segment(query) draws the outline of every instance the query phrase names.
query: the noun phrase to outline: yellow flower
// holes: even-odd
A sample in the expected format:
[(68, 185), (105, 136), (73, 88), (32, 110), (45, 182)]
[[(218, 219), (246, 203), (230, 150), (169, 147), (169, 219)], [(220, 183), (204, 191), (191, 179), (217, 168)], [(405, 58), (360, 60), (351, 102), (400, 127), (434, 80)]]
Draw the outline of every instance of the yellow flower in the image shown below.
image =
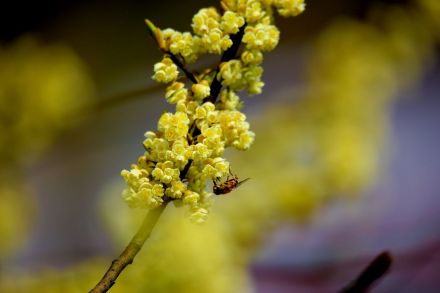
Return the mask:
[(163, 187), (161, 184), (154, 182), (150, 182), (148, 175), (144, 170), (139, 170), (135, 164), (130, 171), (126, 170), (122, 170), (121, 174), (128, 186), (123, 193), (123, 199), (128, 203), (130, 207), (154, 208), (158, 206), (163, 202), (162, 197), (164, 193)]
[(248, 0), (246, 4), (245, 17), (247, 22), (249, 23), (253, 23), (257, 22), (261, 19), (266, 15), (265, 11), (262, 8), (261, 3), (259, 0)]
[(229, 172), (229, 162), (227, 162), (224, 158), (218, 157), (217, 158), (209, 159), (206, 160), (205, 163), (206, 164), (202, 172), (203, 175), (211, 179), (222, 178), (220, 177), (226, 176)]
[(166, 98), (168, 102), (172, 104), (176, 104), (180, 101), (184, 101), (186, 98), (188, 94), (188, 90), (184, 88), (184, 84), (180, 82), (174, 82), (169, 86), (167, 87), (166, 92)]
[(195, 98), (201, 100), (206, 97), (210, 95), (210, 87), (207, 80), (202, 80), (201, 82), (192, 85), (192, 90)]
[(197, 204), (200, 198), (200, 195), (196, 192), (189, 190), (187, 190), (184, 192), (183, 203), (188, 205), (193, 206)]
[(200, 127), (202, 125), (210, 125), (216, 122), (218, 111), (215, 110), (215, 105), (210, 102), (206, 102), (197, 108), (194, 117), (196, 119), (202, 120), (200, 121), (205, 123), (199, 123)]
[(200, 36), (202, 36), (206, 34), (215, 29), (219, 28), (220, 24), (219, 25), (220, 16), (215, 8), (211, 7), (212, 8), (206, 8), (200, 9), (198, 13), (194, 15), (192, 25), (194, 33)]
[(274, 3), (278, 11), (282, 16), (287, 17), (292, 16), (296, 16), (302, 13), (305, 9), (305, 5), (304, 0), (274, 0)]
[(211, 156), (212, 152), (205, 144), (201, 143), (197, 143), (196, 145), (192, 145), (191, 148), (192, 152), (191, 154), (191, 158), (195, 161), (202, 161), (206, 159)]
[(274, 25), (258, 23), (254, 26), (246, 26), (245, 33), (243, 37), (243, 41), (246, 45), (249, 50), (257, 50), (265, 52), (271, 51), (275, 48), (279, 41), (279, 31)]
[(221, 91), (220, 96), (220, 102), (221, 100), (220, 108), (223, 110), (238, 110), (241, 108), (242, 104), (239, 97), (235, 92), (230, 90), (225, 89)]
[(186, 58), (194, 54), (194, 50), (193, 41), (192, 35), (188, 32), (181, 33), (179, 32), (174, 32), (170, 37), (170, 44), (169, 46), (170, 52), (176, 55), (180, 55)]
[(188, 134), (189, 124), (189, 119), (186, 113), (180, 112), (175, 113), (177, 114), (172, 114), (168, 112), (162, 115), (159, 120), (158, 125), (158, 130), (164, 133), (165, 138), (169, 141), (173, 141), (180, 138), (184, 137)]
[(222, 63), (220, 66), (219, 79), (221, 79), (222, 83), (222, 85), (231, 87), (235, 89), (238, 89), (242, 83), (242, 65), (240, 61), (241, 60), (235, 60), (235, 59), (230, 61)]
[(264, 85), (264, 84), (260, 79), (263, 73), (263, 69), (261, 66), (255, 65), (251, 65), (244, 68), (243, 73), (244, 77), (244, 81), (247, 82), (247, 90), (250, 95), (260, 94)]
[(242, 53), (241, 58), (242, 62), (246, 65), (250, 64), (257, 65), (261, 64), (263, 60), (263, 55), (260, 51), (256, 50), (246, 50)]
[(178, 73), (177, 66), (173, 63), (171, 59), (167, 57), (164, 57), (162, 61), (154, 65), (154, 75), (151, 77), (155, 80), (159, 82), (166, 83), (173, 81), (178, 77)]
[(210, 31), (202, 37), (200, 51), (215, 54), (220, 54), (227, 49), (232, 45), (232, 42), (229, 36), (230, 35), (224, 35), (220, 28), (215, 28)]
[(230, 11), (226, 11), (222, 17), (221, 22), (221, 28), (225, 34), (236, 34), (239, 30), (239, 28), (243, 26), (245, 22), (243, 17), (239, 16), (237, 13)]
[(165, 192), (166, 195), (171, 198), (181, 198), (186, 191), (186, 185), (180, 181), (174, 181), (171, 183), (171, 187), (167, 188)]
[(180, 172), (178, 168), (175, 168), (174, 163), (171, 161), (164, 161), (166, 162), (161, 162), (157, 163), (155, 168), (152, 172), (151, 174), (153, 178), (163, 183), (168, 184), (179, 179)]
[(180, 139), (173, 142), (172, 149), (166, 151), (166, 160), (173, 161), (178, 169), (183, 169), (184, 167), (188, 162), (188, 160), (191, 155), (191, 151), (189, 147), (188, 148), (188, 143), (186, 139)]
[(225, 146), (225, 142), (223, 138), (222, 128), (218, 125), (214, 125), (210, 127), (206, 125), (204, 125), (201, 130), (202, 137), (201, 138), (201, 142), (207, 146), (208, 148), (212, 150), (213, 154), (218, 155), (224, 154), (223, 153)]

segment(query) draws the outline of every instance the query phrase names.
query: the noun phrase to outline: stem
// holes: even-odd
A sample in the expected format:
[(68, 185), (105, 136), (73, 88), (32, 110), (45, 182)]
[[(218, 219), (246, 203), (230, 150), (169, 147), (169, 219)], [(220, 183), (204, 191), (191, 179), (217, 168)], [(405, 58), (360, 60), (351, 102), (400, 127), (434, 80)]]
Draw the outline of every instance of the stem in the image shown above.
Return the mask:
[(148, 212), (141, 226), (135, 235), (131, 240), (119, 257), (112, 261), (110, 266), (102, 278), (97, 284), (89, 293), (93, 293), (106, 292), (113, 286), (116, 280), (121, 273), (128, 265), (132, 263), (135, 257), (138, 253), (142, 247), (144, 243), (149, 237), (152, 231), (160, 216), (164, 210), (168, 202), (166, 200), (161, 206)]

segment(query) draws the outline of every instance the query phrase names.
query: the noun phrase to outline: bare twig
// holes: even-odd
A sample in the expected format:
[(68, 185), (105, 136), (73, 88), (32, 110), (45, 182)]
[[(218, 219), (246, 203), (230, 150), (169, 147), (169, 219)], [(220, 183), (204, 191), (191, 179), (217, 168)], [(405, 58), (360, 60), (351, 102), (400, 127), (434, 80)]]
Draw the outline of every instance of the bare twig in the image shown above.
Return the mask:
[(102, 278), (93, 289), (88, 292), (93, 293), (107, 292), (114, 284), (116, 280), (120, 274), (128, 265), (132, 263), (135, 257), (138, 253), (142, 247), (144, 243), (149, 237), (155, 225), (166, 206), (168, 202), (166, 202), (159, 207), (148, 212), (141, 226), (135, 235), (119, 257), (112, 261), (111, 265)]
[(388, 270), (390, 269), (392, 261), (392, 256), (387, 250), (378, 255), (364, 270), (357, 278), (344, 288), (338, 292), (341, 293), (362, 293), (367, 292), (373, 283), (383, 277)]

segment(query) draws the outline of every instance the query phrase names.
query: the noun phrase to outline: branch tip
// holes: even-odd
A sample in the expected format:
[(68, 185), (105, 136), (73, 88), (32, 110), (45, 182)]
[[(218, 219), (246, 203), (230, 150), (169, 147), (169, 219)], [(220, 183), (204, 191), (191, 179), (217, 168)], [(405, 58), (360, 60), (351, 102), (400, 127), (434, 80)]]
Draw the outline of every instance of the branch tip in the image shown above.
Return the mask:
[(165, 42), (163, 38), (162, 31), (152, 23), (149, 19), (145, 19), (145, 22), (152, 38), (155, 40), (158, 46), (161, 50), (165, 50)]

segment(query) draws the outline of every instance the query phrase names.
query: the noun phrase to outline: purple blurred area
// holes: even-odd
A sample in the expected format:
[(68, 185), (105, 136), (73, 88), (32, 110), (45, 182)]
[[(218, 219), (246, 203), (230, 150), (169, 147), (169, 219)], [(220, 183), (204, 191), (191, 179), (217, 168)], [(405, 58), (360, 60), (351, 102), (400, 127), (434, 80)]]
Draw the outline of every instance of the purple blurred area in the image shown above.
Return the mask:
[[(135, 160), (141, 149), (140, 142), (146, 129), (153, 128), (160, 114), (170, 107), (162, 101), (162, 90), (146, 93), (141, 90), (153, 84), (150, 78), (152, 64), (161, 56), (150, 40), (143, 23), (143, 18), (155, 16), (157, 23), (182, 29), (187, 27), (193, 14), (201, 5), (206, 6), (217, 1), (154, 1), (127, 1), (121, 2), (72, 0), (63, 2), (43, 1), (38, 4), (11, 2), (9, 17), (1, 17), (0, 35), (2, 42), (7, 43), (26, 33), (36, 33), (48, 41), (61, 41), (73, 47), (89, 66), (97, 85), (100, 101), (132, 92), (133, 99), (126, 103), (106, 107), (98, 112), (87, 124), (65, 133), (47, 153), (27, 171), (38, 205), (38, 214), (28, 243), (16, 258), (10, 259), (10, 266), (21, 269), (36, 268), (48, 265), (62, 267), (79, 262), (95, 255), (113, 255), (114, 251), (96, 209), (99, 194), (103, 185), (117, 177), (121, 170)], [(285, 223), (268, 236), (250, 270), (257, 293), (312, 292), (334, 292), (346, 285), (380, 252), (389, 249), (394, 259), (391, 272), (374, 288), (373, 292), (439, 292), (440, 284), (440, 158), (440, 67), (437, 61), (414, 90), (404, 93), (392, 109), (391, 149), (380, 173), (381, 182), (357, 200), (333, 202), (309, 224)], [(301, 69), (309, 42), (332, 20), (342, 15), (363, 18), (368, 8), (375, 3), (388, 2), (404, 5), (406, 1), (322, 1), (313, 0), (308, 3), (308, 12), (294, 21), (279, 19), (283, 39), (278, 50), (267, 56), (264, 79), (267, 85), (263, 95), (277, 96), (301, 83)], [(263, 97), (246, 100), (246, 110), (250, 117), (256, 116), (270, 100)], [(30, 13), (34, 7), (45, 13)], [(176, 10), (167, 9), (171, 5), (175, 5)]]
[(379, 184), (361, 198), (359, 202), (335, 202), (310, 224), (305, 226), (286, 225), (278, 229), (267, 242), (260, 258), (255, 262), (252, 270), (258, 292), (336, 292), (352, 278), (356, 277), (362, 270), (376, 255), (385, 250), (390, 251), (394, 257), (391, 271), (373, 292), (437, 292), (440, 285), (439, 275), (440, 267), (440, 157), (438, 153), (440, 146), (440, 101), (438, 97), (440, 81), (438, 66), (425, 79), (416, 91), (408, 93), (395, 104), (392, 115), (392, 153), (382, 172), (383, 176)]

